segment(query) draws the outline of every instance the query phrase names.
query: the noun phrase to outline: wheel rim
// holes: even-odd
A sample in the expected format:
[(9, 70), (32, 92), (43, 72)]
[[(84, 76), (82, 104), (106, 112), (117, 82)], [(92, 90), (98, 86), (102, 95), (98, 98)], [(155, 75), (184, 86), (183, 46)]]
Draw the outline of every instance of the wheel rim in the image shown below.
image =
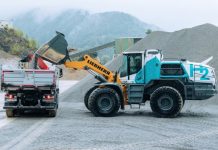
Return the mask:
[(173, 106), (173, 99), (171, 97), (167, 96), (163, 96), (158, 99), (158, 104), (159, 108), (165, 111), (170, 110)]
[(98, 100), (98, 106), (101, 112), (105, 112), (110, 110), (111, 109), (113, 104), (112, 103), (111, 98), (104, 96), (105, 97), (100, 97)]

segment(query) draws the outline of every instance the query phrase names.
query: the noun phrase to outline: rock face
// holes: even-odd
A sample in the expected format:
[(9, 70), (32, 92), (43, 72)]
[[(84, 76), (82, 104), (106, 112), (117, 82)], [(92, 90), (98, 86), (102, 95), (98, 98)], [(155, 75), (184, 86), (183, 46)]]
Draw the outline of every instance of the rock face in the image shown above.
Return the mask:
[[(218, 27), (210, 24), (205, 24), (191, 28), (173, 32), (171, 33), (167, 32), (163, 32), (157, 31), (158, 32), (153, 32), (145, 38), (141, 40), (127, 50), (128, 51), (142, 51), (146, 49), (156, 48), (163, 50), (164, 58), (186, 58), (191, 61), (201, 62), (211, 56), (214, 56), (214, 59), (210, 63), (210, 65), (216, 68), (216, 75), (218, 68), (218, 41), (217, 43), (218, 35)], [(74, 91), (72, 96), (77, 97), (78, 101), (82, 101), (85, 93), (94, 82), (94, 80), (89, 80), (92, 78), (89, 76), (77, 84)], [(113, 70), (118, 70), (118, 69), (122, 63), (122, 56), (119, 56), (110, 63), (108, 67)], [(78, 91), (83, 91), (82, 94)], [(216, 99), (216, 97), (212, 99)], [(204, 102), (207, 103), (207, 101)]]

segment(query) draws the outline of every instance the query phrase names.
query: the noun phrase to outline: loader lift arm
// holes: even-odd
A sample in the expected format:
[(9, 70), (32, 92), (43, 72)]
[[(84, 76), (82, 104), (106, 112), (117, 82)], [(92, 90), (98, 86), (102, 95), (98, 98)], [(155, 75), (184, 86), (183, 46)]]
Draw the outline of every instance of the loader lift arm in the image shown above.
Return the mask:
[[(88, 55), (84, 55), (82, 60), (77, 61), (79, 60), (74, 61), (70, 59), (69, 54), (69, 52), (67, 48), (68, 44), (63, 34), (57, 32), (57, 35), (47, 43), (39, 49), (36, 51), (36, 55), (41, 58), (48, 61), (53, 64), (58, 65), (63, 65), (67, 68), (77, 69), (84, 70), (88, 71), (90, 74), (94, 75), (95, 78), (101, 82), (97, 83), (94, 87), (87, 91), (86, 96), (85, 94), (84, 100), (86, 107), (88, 104), (88, 100), (91, 94), (100, 92), (99, 95), (102, 91), (104, 94), (102, 95), (111, 95), (106, 98), (101, 98), (102, 102), (106, 100), (107, 101), (113, 105), (113, 107), (114, 107), (116, 103), (116, 109), (112, 111), (108, 110), (104, 110), (107, 111), (105, 112), (110, 111), (108, 115), (113, 114), (117, 112), (120, 105), (121, 109), (124, 109), (124, 105), (128, 104), (127, 97), (127, 89), (125, 84), (122, 84), (120, 77), (117, 72), (113, 72), (109, 69), (103, 65), (97, 60), (93, 58)], [(114, 102), (113, 102), (109, 100), (114, 100)]]
[[(80, 69), (89, 70), (96, 72), (98, 74), (94, 74), (97, 76), (95, 76), (98, 80), (108, 82), (115, 82), (119, 84), (121, 84), (121, 82), (120, 77), (116, 74), (118, 73), (114, 73), (95, 59), (91, 57), (88, 55), (84, 55), (84, 60), (82, 61), (66, 61), (64, 64), (66, 68)], [(90, 71), (89, 72), (92, 74)], [(101, 77), (103, 76), (104, 78)], [(102, 76), (99, 76), (100, 75)]]

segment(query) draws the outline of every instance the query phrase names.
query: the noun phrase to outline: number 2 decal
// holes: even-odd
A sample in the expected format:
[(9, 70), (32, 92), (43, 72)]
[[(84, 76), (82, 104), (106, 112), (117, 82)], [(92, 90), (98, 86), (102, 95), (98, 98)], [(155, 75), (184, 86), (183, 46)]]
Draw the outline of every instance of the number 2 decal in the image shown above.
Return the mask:
[(199, 73), (203, 75), (200, 77), (200, 80), (209, 80), (209, 78), (207, 78), (207, 76), (209, 72), (207, 68), (200, 65), (201, 66), (196, 67), (195, 68), (193, 64), (190, 64), (190, 77), (194, 77), (195, 72), (201, 72)]

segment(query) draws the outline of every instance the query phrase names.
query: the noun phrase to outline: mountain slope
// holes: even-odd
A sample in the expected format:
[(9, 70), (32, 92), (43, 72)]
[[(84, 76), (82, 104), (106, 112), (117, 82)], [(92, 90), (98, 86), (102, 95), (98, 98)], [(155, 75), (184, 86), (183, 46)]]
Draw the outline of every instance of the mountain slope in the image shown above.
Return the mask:
[(15, 55), (19, 55), (24, 52), (27, 51), (31, 50), (35, 50), (36, 48), (36, 42), (32, 39), (28, 39), (30, 38), (26, 37), (22, 31), (13, 28), (9, 28), (5, 27), (6, 28), (0, 28), (0, 50), (2, 50), (11, 54)]
[(124, 13), (118, 12), (111, 12), (91, 14), (86, 11), (78, 10), (68, 10), (60, 14), (47, 17), (40, 17), (39, 10), (35, 10), (19, 16), (14, 19), (14, 25), (26, 32), (30, 36), (38, 40), (40, 44), (44, 43), (48, 40), (53, 36), (55, 31), (59, 31), (64, 33), (69, 42), (70, 46), (80, 49), (90, 48), (113, 40), (116, 38), (127, 36), (137, 36), (144, 37), (147, 29), (157, 30), (159, 28), (153, 25), (150, 25), (145, 23), (130, 15)]

